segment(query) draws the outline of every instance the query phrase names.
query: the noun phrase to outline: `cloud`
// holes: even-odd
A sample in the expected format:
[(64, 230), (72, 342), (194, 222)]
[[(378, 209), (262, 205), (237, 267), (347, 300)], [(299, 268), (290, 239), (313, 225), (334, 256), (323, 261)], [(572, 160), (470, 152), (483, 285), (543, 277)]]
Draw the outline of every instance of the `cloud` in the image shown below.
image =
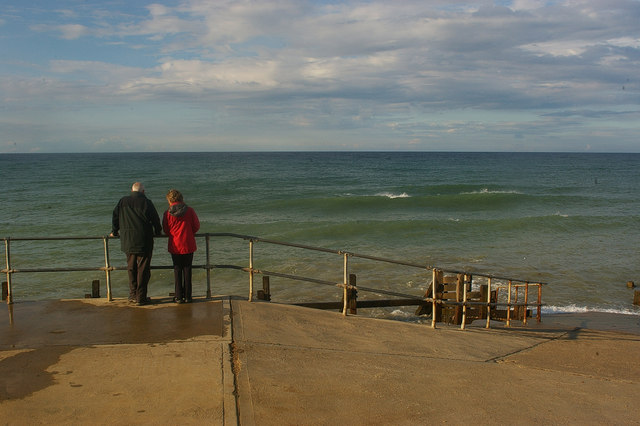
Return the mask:
[(88, 28), (83, 25), (77, 24), (67, 24), (69, 25), (64, 25), (57, 27), (61, 33), (63, 38), (69, 40), (77, 39), (89, 33)]
[[(430, 135), (462, 139), (476, 131), (499, 137), (563, 134), (607, 117), (607, 111), (627, 111), (616, 116), (620, 120), (630, 119), (639, 108), (637, 71), (640, 64), (639, 1), (594, 2), (577, 0), (553, 2), (530, 0), (503, 2), (452, 3), (448, 1), (356, 2), (308, 2), (280, 0), (262, 2), (186, 0), (178, 3), (158, 3), (114, 9), (109, 2), (102, 6), (88, 4), (77, 10), (56, 10), (56, 18), (33, 20), (29, 28), (40, 34), (50, 34), (60, 38), (60, 50), (51, 54), (37, 73), (0, 75), (0, 94), (6, 105), (54, 105), (58, 108), (97, 108), (106, 105), (155, 102), (188, 112), (203, 111), (230, 123), (252, 122), (270, 131), (287, 126), (304, 130), (348, 132), (356, 129), (403, 139), (413, 147)], [(465, 115), (473, 111), (478, 118), (461, 121), (444, 119), (442, 115)], [(519, 119), (499, 120), (513, 110), (521, 113)], [(87, 43), (91, 48), (75, 52), (76, 43)]]

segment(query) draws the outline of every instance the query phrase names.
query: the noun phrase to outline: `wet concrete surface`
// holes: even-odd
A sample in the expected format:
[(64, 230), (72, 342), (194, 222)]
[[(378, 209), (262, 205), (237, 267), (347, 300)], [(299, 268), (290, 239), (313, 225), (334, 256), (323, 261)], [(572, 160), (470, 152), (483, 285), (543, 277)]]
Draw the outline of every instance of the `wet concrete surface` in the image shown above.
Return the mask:
[(178, 305), (167, 299), (155, 300), (148, 306), (136, 306), (120, 299), (109, 302), (103, 299), (20, 302), (0, 307), (0, 424), (14, 425), (41, 424), (237, 424), (232, 375), (229, 358), (229, 301), (197, 299), (193, 303)]
[(85, 299), (36, 302), (20, 302), (4, 306), (5, 316), (0, 322), (0, 349), (10, 349), (32, 347), (40, 345), (76, 345), (130, 343), (159, 343), (187, 339), (204, 335), (223, 336), (224, 330), (222, 307), (222, 301), (210, 301), (196, 299), (194, 303), (177, 305), (168, 300), (159, 299), (146, 306), (137, 306), (125, 300), (116, 300), (109, 302), (104, 299)]

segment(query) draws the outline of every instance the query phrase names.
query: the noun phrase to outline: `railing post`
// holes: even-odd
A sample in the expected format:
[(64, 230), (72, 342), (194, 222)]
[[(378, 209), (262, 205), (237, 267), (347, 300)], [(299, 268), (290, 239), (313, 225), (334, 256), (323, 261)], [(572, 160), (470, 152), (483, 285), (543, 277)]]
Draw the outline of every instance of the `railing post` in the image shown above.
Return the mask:
[(506, 327), (510, 327), (511, 310), (512, 284), (512, 280), (508, 280), (508, 295), (507, 302), (506, 323)]
[(348, 253), (343, 253), (343, 282), (344, 286), (343, 291), (343, 316), (347, 316), (348, 297), (347, 293), (349, 281), (348, 270)]
[(210, 236), (208, 233), (205, 235), (206, 249), (206, 277), (207, 285), (206, 294), (206, 298), (209, 299), (211, 298), (211, 283), (210, 274), (211, 270), (210, 259)]
[(436, 268), (433, 268), (432, 271), (432, 328), (435, 329), (436, 327), (436, 313), (437, 307), (436, 298), (437, 276), (438, 274)]
[(542, 290), (541, 285), (540, 283), (537, 284), (538, 288), (537, 307), (537, 322), (540, 323), (541, 321), (541, 294)]
[(527, 321), (528, 301), (529, 282), (525, 280), (525, 296), (524, 294), (525, 299), (524, 312), (523, 325), (527, 326)]
[(253, 266), (254, 243), (252, 239), (250, 239), (249, 242), (249, 297), (248, 299), (250, 303), (251, 302), (253, 298), (254, 277)]
[(463, 301), (462, 312), (461, 325), (461, 329), (464, 330), (465, 328), (467, 309), (467, 284), (465, 279), (467, 275), (463, 275), (462, 284), (463, 282)]
[(12, 287), (12, 283), (11, 276), (12, 278), (10, 255), (10, 237), (5, 238), (5, 256), (6, 260), (7, 280), (7, 297), (6, 301), (8, 305), (13, 304)]
[(491, 308), (491, 286), (492, 278), (488, 276), (487, 285), (487, 309), (486, 311), (487, 315), (487, 319), (485, 328), (489, 329), (490, 328)]
[(105, 261), (106, 284), (107, 290), (107, 301), (113, 301), (112, 293), (110, 275), (111, 269), (110, 265), (109, 248), (108, 244), (109, 236), (105, 235), (103, 238)]
[(519, 291), (520, 287), (521, 289), (521, 285), (516, 284), (515, 286), (514, 284), (515, 296), (513, 302), (514, 303), (513, 312), (515, 315), (515, 319), (519, 321), (520, 315), (520, 306), (518, 305)]

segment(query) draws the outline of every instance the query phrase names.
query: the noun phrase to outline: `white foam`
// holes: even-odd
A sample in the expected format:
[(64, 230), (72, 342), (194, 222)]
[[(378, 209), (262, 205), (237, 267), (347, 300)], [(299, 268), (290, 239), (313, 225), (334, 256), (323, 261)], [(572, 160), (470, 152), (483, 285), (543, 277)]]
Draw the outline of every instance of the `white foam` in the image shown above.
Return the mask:
[(390, 315), (394, 317), (409, 318), (413, 318), (415, 315), (412, 314), (398, 309), (394, 310), (393, 310)]
[(379, 193), (375, 195), (380, 196), (386, 197), (391, 199), (400, 198), (410, 198), (410, 194), (409, 196), (406, 192), (404, 192), (400, 194), (395, 194), (387, 192), (382, 192), (384, 193)]
[(616, 314), (635, 315), (640, 316), (640, 310), (631, 308), (632, 309), (620, 308), (607, 308), (583, 306), (571, 305), (564, 306), (546, 306), (542, 308), (542, 313), (545, 314), (579, 313), (585, 313), (589, 312), (600, 313), (609, 313)]
[(513, 190), (490, 190), (487, 188), (483, 188), (483, 189), (476, 191), (466, 192), (462, 192), (461, 195), (466, 195), (485, 194), (523, 194), (519, 191)]

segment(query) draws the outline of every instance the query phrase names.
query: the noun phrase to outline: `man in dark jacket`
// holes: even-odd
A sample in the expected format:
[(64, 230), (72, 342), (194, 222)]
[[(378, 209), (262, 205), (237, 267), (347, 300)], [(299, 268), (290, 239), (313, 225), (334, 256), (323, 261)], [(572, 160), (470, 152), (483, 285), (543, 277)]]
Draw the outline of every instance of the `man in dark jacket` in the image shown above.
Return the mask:
[(142, 305), (147, 304), (149, 300), (147, 296), (147, 288), (150, 277), (150, 269), (153, 246), (153, 236), (161, 234), (162, 228), (159, 216), (151, 200), (146, 198), (143, 183), (137, 182), (132, 185), (132, 193), (120, 199), (113, 211), (111, 236), (120, 236), (121, 246), (122, 251), (127, 254), (127, 265), (130, 291), (129, 296), (129, 301)]

